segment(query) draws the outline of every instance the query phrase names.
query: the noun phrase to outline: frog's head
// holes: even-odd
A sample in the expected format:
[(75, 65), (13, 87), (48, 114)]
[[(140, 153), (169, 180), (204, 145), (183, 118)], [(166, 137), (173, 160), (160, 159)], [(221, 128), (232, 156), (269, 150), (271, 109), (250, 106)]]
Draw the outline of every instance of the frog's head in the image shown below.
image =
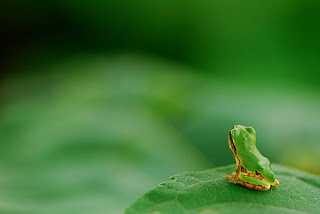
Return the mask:
[(233, 141), (241, 142), (246, 139), (254, 139), (254, 143), (256, 138), (256, 133), (254, 129), (254, 128), (248, 126), (248, 127), (240, 125), (234, 125), (233, 129), (229, 132), (229, 138)]

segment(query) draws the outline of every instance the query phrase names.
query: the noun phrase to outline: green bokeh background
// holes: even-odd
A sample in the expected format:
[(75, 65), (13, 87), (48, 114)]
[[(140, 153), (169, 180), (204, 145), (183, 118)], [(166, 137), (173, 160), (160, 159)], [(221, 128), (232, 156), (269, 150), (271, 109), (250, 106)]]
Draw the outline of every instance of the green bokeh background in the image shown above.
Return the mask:
[(234, 163), (233, 156), (227, 145), (227, 134), (234, 124), (250, 125), (256, 129), (258, 149), (272, 161), (302, 169), (320, 175), (320, 145), (318, 141), (320, 114), (319, 84), (320, 52), (320, 1), (268, 1), (264, 2), (196, 1), (78, 1), (3, 1), (0, 11), (1, 52), (0, 103), (0, 213), (54, 213), (79, 214), (86, 213), (99, 214), (106, 213), (119, 214), (146, 191), (175, 174), (186, 171), (199, 170)]

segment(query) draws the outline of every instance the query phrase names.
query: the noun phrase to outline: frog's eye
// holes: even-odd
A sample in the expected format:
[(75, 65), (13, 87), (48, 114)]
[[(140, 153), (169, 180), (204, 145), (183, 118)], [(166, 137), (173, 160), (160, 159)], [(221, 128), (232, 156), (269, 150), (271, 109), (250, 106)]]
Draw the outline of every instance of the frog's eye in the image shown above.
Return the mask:
[(255, 130), (251, 127), (247, 127), (245, 128), (249, 133), (254, 134), (255, 132)]

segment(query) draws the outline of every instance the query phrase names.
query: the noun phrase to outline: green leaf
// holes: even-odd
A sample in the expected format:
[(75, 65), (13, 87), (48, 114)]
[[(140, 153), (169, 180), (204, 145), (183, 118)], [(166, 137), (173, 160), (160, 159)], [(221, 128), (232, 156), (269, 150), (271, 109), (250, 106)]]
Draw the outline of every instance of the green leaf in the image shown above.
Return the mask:
[(265, 192), (261, 192), (249, 189), (245, 187), (228, 183), (226, 178), (223, 177), (224, 174), (231, 174), (235, 169), (235, 165), (228, 165), (228, 166), (216, 168), (200, 172), (189, 172), (171, 177), (172, 181), (162, 183), (139, 199), (132, 204), (125, 212), (125, 214), (144, 214), (148, 213), (167, 214), (202, 214), (225, 213), (279, 213), (320, 213), (320, 176), (310, 174), (294, 169), (285, 167), (281, 165), (272, 165), (272, 168), (276, 175), (276, 177), (280, 182), (280, 186)]

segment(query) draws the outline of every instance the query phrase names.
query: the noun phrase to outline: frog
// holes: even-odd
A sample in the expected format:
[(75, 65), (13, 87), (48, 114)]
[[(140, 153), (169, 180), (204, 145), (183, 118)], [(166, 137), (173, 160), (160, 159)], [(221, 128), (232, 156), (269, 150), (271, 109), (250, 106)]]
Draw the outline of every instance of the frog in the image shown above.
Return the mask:
[(230, 183), (242, 185), (250, 189), (261, 191), (266, 191), (273, 187), (278, 187), (280, 183), (275, 177), (274, 173), (271, 169), (270, 165), (270, 161), (260, 153), (256, 145), (256, 133), (255, 129), (249, 126), (238, 125), (234, 125), (230, 131), (228, 137), (228, 142), (229, 146), (233, 153), (236, 163), (236, 171), (231, 174), (233, 175), (223, 175), (228, 178)]

